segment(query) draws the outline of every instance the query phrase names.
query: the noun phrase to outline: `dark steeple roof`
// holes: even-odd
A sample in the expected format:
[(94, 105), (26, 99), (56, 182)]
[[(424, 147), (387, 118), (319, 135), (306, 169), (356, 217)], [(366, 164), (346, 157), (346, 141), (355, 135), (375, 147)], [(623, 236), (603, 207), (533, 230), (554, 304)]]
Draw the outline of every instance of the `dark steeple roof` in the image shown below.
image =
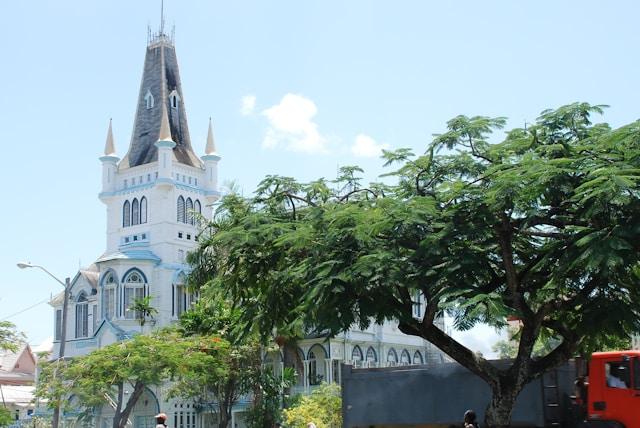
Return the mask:
[(157, 149), (155, 145), (159, 138), (163, 108), (164, 103), (168, 116), (171, 136), (176, 145), (173, 151), (175, 159), (180, 163), (196, 167), (202, 167), (202, 163), (193, 151), (191, 146), (175, 48), (172, 39), (161, 31), (158, 35), (153, 35), (147, 48), (132, 137), (128, 152), (120, 164), (120, 168), (127, 168), (141, 165), (157, 161)]

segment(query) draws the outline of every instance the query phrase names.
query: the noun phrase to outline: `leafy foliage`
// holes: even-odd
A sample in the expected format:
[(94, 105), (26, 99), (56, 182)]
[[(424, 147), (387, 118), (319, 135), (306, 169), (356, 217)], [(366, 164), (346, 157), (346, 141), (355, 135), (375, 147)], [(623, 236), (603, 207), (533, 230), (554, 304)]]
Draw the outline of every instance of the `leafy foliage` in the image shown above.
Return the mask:
[(219, 347), (209, 348), (201, 348), (201, 352), (184, 362), (180, 378), (173, 389), (172, 394), (196, 399), (202, 404), (217, 403), (220, 418), (219, 427), (225, 428), (230, 424), (232, 408), (242, 396), (250, 392), (258, 379), (262, 361), (260, 344), (255, 338), (239, 338), (231, 328), (238, 318), (238, 311), (231, 308), (220, 298), (210, 298), (204, 297), (192, 309), (181, 316), (179, 328), (182, 334), (201, 343), (225, 341), (228, 345), (223, 348)]
[(8, 321), (0, 321), (0, 350), (17, 351), (20, 343), (24, 341), (24, 335), (21, 333), (16, 331), (16, 328), (14, 324)]
[[(200, 361), (204, 350), (210, 354), (215, 349), (224, 347), (224, 342), (212, 343), (190, 342), (180, 338), (176, 333), (162, 332), (151, 335), (137, 335), (130, 339), (100, 348), (84, 356), (77, 357), (71, 360), (58, 360), (42, 365), (35, 396), (48, 400), (48, 405), (53, 408), (60, 402), (68, 404), (67, 397), (74, 394), (85, 409), (90, 410), (95, 406), (112, 404), (115, 411), (113, 428), (123, 428), (126, 424), (130, 413), (147, 386), (162, 384), (165, 380), (177, 376), (184, 362), (192, 359)], [(127, 400), (124, 395), (124, 389), (132, 389)], [(217, 367), (212, 364), (210, 368), (214, 372)]]
[(312, 422), (319, 428), (337, 428), (342, 427), (342, 409), (341, 390), (339, 385), (323, 383), (308, 396), (303, 396), (296, 405), (284, 410), (284, 421), (287, 427), (294, 428), (307, 428), (307, 423)]
[(151, 305), (151, 298), (153, 298), (149, 295), (144, 297), (135, 299), (132, 305), (130, 305), (128, 309), (139, 315), (138, 320), (142, 328), (144, 326), (148, 318), (153, 319), (153, 316), (159, 313), (157, 309)]
[(14, 419), (12, 413), (8, 409), (4, 407), (0, 407), (0, 427), (4, 427), (9, 425), (13, 423)]
[(247, 419), (249, 428), (272, 428), (276, 422), (281, 419), (281, 411), (284, 391), (295, 383), (295, 373), (293, 369), (288, 367), (284, 368), (281, 375), (277, 375), (267, 368), (263, 367), (258, 374), (253, 392), (253, 403), (248, 412)]
[[(591, 115), (602, 113), (604, 107), (577, 103), (542, 112), (534, 125), (507, 131), (502, 142), (489, 144), (491, 133), (504, 127), (504, 118), (458, 116), (447, 123), (447, 132), (436, 136), (423, 155), (416, 156), (408, 149), (384, 152), (385, 165), (397, 168), (384, 175), (397, 179), (394, 185), (375, 183), (362, 188), (357, 166), (344, 169), (334, 190), (323, 180), (307, 184), (285, 177), (267, 176), (251, 200), (232, 195), (224, 198), (198, 249), (189, 259), (193, 264), (196, 284), (227, 291), (234, 305), (244, 309), (239, 323), (244, 332), (258, 330), (264, 337), (276, 330), (302, 325), (305, 330), (340, 332), (356, 324), (363, 328), (374, 322), (395, 319), (403, 332), (425, 338), (486, 381), (493, 390), (493, 400), (486, 412), (488, 425), (508, 425), (514, 399), (526, 383), (575, 354), (611, 338), (625, 337), (640, 327), (640, 221), (640, 121), (613, 130), (607, 124), (592, 124)], [(522, 320), (517, 354), (510, 367), (499, 369), (449, 337), (434, 324), (435, 317), (448, 311), (458, 329), (468, 329), (479, 323), (503, 328), (509, 316)], [(558, 347), (534, 359), (534, 345), (542, 333), (559, 339)], [(428, 301), (423, 320), (413, 319), (411, 298), (420, 292)]]

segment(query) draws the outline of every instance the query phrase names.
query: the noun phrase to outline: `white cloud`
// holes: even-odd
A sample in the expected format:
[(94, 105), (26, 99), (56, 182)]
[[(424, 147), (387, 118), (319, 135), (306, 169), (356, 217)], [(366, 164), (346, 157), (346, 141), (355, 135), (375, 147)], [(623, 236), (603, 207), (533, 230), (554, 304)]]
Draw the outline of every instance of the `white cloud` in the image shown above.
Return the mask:
[(355, 156), (362, 157), (376, 157), (381, 155), (383, 149), (388, 149), (390, 145), (386, 144), (380, 144), (376, 142), (373, 138), (367, 135), (363, 134), (359, 134), (355, 139), (354, 143), (351, 147), (351, 151)]
[(252, 114), (253, 113), (255, 108), (256, 98), (254, 95), (247, 95), (242, 97), (241, 102), (241, 107), (240, 111), (243, 116), (247, 116)]
[(281, 99), (280, 103), (265, 110), (261, 113), (268, 118), (269, 124), (262, 146), (270, 149), (281, 147), (291, 151), (307, 153), (328, 153), (328, 141), (318, 132), (318, 125), (312, 120), (317, 113), (317, 107), (313, 101), (300, 95), (288, 93)]

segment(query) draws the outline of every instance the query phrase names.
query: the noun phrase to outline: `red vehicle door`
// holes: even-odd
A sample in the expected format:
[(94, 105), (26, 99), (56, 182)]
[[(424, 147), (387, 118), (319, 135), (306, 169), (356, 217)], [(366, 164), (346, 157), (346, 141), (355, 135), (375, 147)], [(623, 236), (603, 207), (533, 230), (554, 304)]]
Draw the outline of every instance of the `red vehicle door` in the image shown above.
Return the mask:
[(592, 364), (598, 361), (599, 370), (594, 371), (594, 375), (590, 380), (590, 394), (593, 390), (593, 397), (590, 401), (589, 419), (616, 421), (622, 424), (627, 428), (640, 428), (640, 352), (631, 351), (622, 353), (618, 352), (599, 353), (598, 357), (592, 360)]

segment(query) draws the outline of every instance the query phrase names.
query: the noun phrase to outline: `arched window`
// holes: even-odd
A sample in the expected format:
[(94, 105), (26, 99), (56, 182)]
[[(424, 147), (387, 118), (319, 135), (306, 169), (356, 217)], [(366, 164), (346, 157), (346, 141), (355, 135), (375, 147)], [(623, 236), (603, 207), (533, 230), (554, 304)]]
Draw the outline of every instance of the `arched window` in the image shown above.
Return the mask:
[(388, 351), (387, 358), (387, 365), (390, 366), (394, 366), (398, 364), (398, 357), (397, 352), (392, 348)]
[(139, 311), (132, 310), (131, 307), (135, 302), (135, 301), (143, 298), (145, 294), (144, 286), (145, 282), (144, 278), (141, 272), (134, 270), (125, 276), (123, 283), (124, 287), (123, 306), (123, 311), (125, 319), (141, 319), (143, 314)]
[(130, 204), (128, 200), (124, 202), (123, 207), (123, 227), (127, 227), (131, 225), (130, 216), (131, 215), (130, 208)]
[(363, 362), (363, 354), (361, 349), (357, 344), (352, 350), (352, 354), (351, 359), (355, 367), (361, 367)]
[(377, 355), (373, 347), (369, 347), (367, 350), (366, 357), (366, 361), (369, 367), (373, 367), (376, 365), (377, 361)]
[(139, 202), (138, 202), (137, 198), (134, 198), (132, 202), (131, 209), (131, 224), (133, 225), (137, 225), (141, 222), (140, 221)]
[(148, 223), (147, 222), (147, 201), (146, 197), (142, 197), (140, 201), (140, 224)]
[(83, 338), (88, 336), (88, 302), (85, 293), (81, 292), (76, 301), (75, 312), (76, 319), (75, 328), (75, 338)]
[(424, 364), (424, 361), (421, 353), (417, 350), (416, 350), (413, 357), (413, 364), (420, 365)]
[(110, 320), (116, 317), (116, 306), (117, 286), (117, 282), (113, 273), (114, 272), (110, 272), (103, 278), (102, 287), (102, 313), (104, 318)]
[(200, 217), (202, 213), (201, 204), (199, 200), (195, 200), (194, 205), (194, 215), (196, 218), (196, 224), (200, 225)]
[(187, 223), (193, 225), (194, 223), (193, 207), (194, 208), (193, 202), (191, 198), (187, 198), (186, 203), (186, 209)]
[(146, 109), (150, 109), (154, 107), (154, 98), (149, 89), (148, 89), (144, 99), (146, 103)]
[(183, 197), (181, 196), (180, 195), (177, 201), (177, 222), (184, 223), (185, 223), (185, 201)]
[(411, 358), (409, 352), (405, 349), (401, 352), (401, 356), (400, 359), (401, 365), (410, 365), (411, 363)]

